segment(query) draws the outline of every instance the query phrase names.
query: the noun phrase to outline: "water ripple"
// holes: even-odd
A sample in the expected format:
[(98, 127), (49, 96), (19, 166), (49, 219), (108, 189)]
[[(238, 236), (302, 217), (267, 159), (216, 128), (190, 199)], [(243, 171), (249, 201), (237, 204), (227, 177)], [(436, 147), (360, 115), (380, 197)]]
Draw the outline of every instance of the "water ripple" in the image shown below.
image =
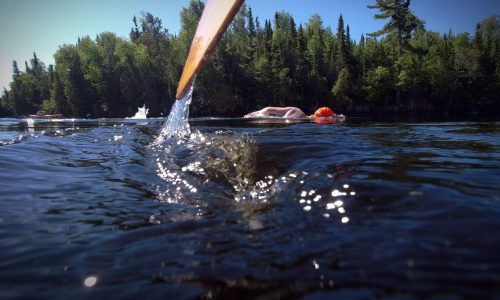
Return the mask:
[(0, 269), (0, 295), (4, 298), (26, 298), (36, 294), (39, 298), (127, 298), (172, 296), (176, 298), (430, 298), (440, 296), (454, 298), (494, 298), (500, 294), (500, 244), (495, 237), (500, 228), (500, 190), (499, 123), (389, 123), (354, 121), (324, 126), (310, 123), (253, 123), (248, 120), (192, 120), (190, 133), (157, 142), (163, 120), (83, 120), (35, 121), (30, 127), (25, 120), (0, 120)]

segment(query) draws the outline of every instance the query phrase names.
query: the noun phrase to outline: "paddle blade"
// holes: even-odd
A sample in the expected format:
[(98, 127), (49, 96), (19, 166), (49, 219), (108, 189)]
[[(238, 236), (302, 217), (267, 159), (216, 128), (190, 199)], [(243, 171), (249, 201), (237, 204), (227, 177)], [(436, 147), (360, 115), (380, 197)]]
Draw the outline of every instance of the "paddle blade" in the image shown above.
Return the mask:
[(212, 51), (243, 3), (243, 0), (208, 0), (205, 7), (192, 42), (190, 50), (177, 90), (176, 99), (181, 99), (187, 91), (194, 77), (201, 69), (207, 57)]

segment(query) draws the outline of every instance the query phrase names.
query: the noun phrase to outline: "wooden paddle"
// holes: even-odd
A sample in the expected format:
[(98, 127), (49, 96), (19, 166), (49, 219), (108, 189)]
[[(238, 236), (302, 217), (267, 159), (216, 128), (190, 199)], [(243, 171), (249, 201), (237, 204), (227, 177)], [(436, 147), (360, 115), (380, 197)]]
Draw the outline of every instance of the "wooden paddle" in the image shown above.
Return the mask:
[(208, 0), (206, 4), (191, 45), (190, 51), (179, 83), (176, 95), (177, 100), (181, 99), (185, 94), (190, 86), (194, 77), (201, 69), (208, 56), (213, 50), (244, 1), (245, 0)]

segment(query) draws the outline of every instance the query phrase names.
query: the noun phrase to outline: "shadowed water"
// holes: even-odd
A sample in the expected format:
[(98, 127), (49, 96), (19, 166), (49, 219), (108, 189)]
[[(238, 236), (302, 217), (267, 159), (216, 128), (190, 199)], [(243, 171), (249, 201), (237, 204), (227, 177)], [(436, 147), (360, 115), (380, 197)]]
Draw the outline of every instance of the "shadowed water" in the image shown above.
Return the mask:
[(281, 298), (329, 299), (336, 298), (365, 299), (494, 299), (500, 297), (500, 170), (500, 123), (389, 123), (350, 119), (340, 124), (320, 125), (306, 122), (294, 124), (280, 122), (260, 123), (247, 119), (195, 119), (190, 121), (191, 133), (158, 141), (164, 120), (87, 120), (33, 121), (0, 118), (0, 298), (76, 299), (103, 298)]

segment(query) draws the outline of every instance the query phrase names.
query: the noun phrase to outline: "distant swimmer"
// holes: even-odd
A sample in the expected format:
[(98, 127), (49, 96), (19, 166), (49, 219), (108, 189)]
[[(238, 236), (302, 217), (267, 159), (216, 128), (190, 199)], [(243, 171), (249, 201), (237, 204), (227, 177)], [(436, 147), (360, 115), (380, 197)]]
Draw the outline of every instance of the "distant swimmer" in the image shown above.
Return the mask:
[(306, 114), (300, 109), (296, 107), (266, 107), (262, 109), (248, 114), (243, 117), (248, 118), (271, 117), (277, 117), (290, 118), (297, 119), (308, 118)]
[[(266, 107), (262, 109), (248, 114), (243, 117), (246, 118), (255, 118), (276, 117), (280, 117), (288, 119), (304, 119), (309, 118), (315, 120), (322, 120), (326, 121), (337, 117), (333, 110), (327, 107), (322, 107), (315, 111), (314, 115), (308, 116), (300, 109), (296, 107)], [(322, 121), (318, 123), (323, 123)]]

